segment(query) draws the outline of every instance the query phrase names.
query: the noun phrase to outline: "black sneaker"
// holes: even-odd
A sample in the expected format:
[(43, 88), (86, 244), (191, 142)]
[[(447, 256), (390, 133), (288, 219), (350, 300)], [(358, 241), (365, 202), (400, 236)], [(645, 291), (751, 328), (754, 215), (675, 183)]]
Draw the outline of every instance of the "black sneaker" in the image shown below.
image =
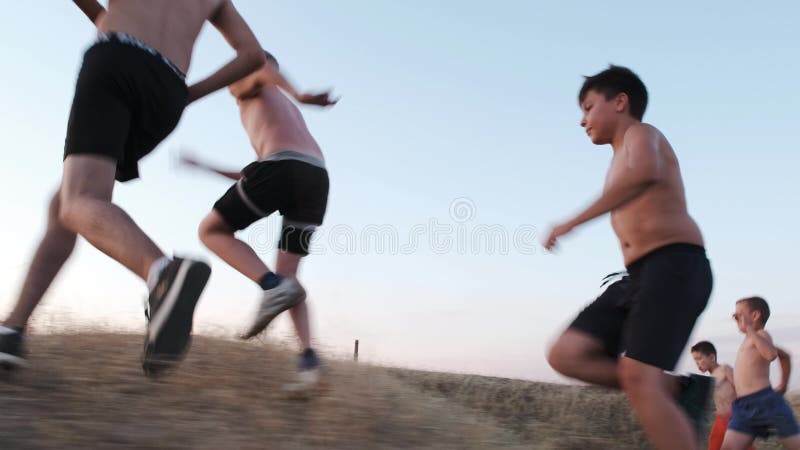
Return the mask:
[(7, 369), (27, 367), (27, 363), (24, 358), (25, 354), (24, 341), (24, 336), (22, 332), (17, 329), (0, 326), (0, 366)]
[(148, 324), (143, 357), (143, 371), (150, 376), (156, 376), (163, 370), (174, 366), (182, 360), (190, 345), (194, 309), (210, 275), (211, 269), (206, 263), (186, 259), (176, 258), (162, 271), (155, 289), (149, 294), (147, 315)]
[(713, 402), (713, 396), (715, 381), (713, 377), (694, 374), (687, 377), (679, 377), (679, 382), (681, 386), (681, 391), (678, 401), (679, 406), (687, 413), (699, 438), (705, 436), (706, 429), (710, 423), (710, 414), (712, 410)]

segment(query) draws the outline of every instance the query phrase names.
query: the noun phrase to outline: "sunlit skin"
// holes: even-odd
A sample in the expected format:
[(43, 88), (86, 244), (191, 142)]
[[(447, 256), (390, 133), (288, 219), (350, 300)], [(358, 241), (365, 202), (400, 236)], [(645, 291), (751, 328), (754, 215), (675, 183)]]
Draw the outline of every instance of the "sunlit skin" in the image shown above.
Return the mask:
[(609, 99), (603, 94), (590, 89), (580, 106), (583, 114), (580, 124), (585, 130), (592, 143), (599, 145), (611, 144), (613, 154), (602, 195), (585, 210), (562, 224), (555, 226), (545, 241), (546, 248), (551, 249), (556, 246), (559, 237), (570, 232), (576, 227), (607, 213), (611, 214), (611, 223), (620, 244), (625, 264), (629, 265), (655, 249), (674, 243), (687, 243), (703, 246), (704, 242), (699, 227), (688, 214), (679, 164), (672, 147), (660, 131), (651, 125), (642, 123), (628, 113), (629, 107), (627, 94), (621, 93)]
[(716, 413), (723, 416), (730, 416), (732, 409), (732, 403), (736, 397), (736, 392), (734, 386), (734, 375), (733, 370), (729, 365), (717, 363), (715, 355), (711, 354), (706, 355), (700, 352), (692, 352), (692, 356), (700, 372), (704, 373), (708, 373), (715, 378), (715, 387), (714, 398)]
[[(734, 375), (737, 397), (743, 397), (758, 392), (771, 386), (769, 375), (770, 363), (778, 357), (780, 352), (775, 346), (769, 333), (764, 329), (765, 325), (760, 311), (752, 308), (745, 301), (738, 301), (732, 317), (741, 333), (746, 335), (737, 353)], [(726, 433), (722, 449), (729, 450), (744, 449), (753, 442), (754, 436), (728, 429)], [(792, 449), (800, 449), (800, 435), (795, 435), (781, 440), (785, 448)]]

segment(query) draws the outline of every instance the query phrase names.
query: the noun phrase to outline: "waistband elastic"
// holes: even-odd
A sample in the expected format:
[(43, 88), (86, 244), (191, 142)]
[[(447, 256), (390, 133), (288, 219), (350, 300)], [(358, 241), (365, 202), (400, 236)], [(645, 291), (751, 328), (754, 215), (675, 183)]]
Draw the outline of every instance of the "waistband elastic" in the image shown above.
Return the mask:
[(98, 35), (97, 42), (115, 42), (136, 47), (141, 49), (161, 59), (181, 80), (185, 82), (186, 76), (175, 64), (157, 50), (133, 36), (124, 33), (114, 32), (99, 32)]
[(326, 169), (324, 161), (313, 156), (295, 151), (287, 150), (274, 153), (260, 160), (261, 161), (271, 161), (294, 160), (307, 163), (323, 169)]
[(736, 402), (742, 401), (746, 401), (768, 396), (775, 392), (771, 386), (770, 386), (763, 389), (747, 395), (739, 397), (734, 400)]
[(705, 257), (706, 253), (704, 247), (699, 245), (687, 243), (673, 243), (658, 248), (644, 255), (627, 266), (626, 267), (629, 272), (637, 271), (640, 267), (644, 265), (647, 260), (654, 257), (666, 254), (675, 253), (694, 253)]

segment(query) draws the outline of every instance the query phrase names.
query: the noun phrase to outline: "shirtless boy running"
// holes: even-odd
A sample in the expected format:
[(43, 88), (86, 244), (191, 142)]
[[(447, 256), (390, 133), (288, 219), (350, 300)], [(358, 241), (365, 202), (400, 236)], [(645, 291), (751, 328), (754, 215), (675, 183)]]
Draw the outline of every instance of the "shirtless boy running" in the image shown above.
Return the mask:
[[(111, 201), (115, 181), (124, 182), (138, 177), (138, 161), (152, 151), (176, 126), (186, 105), (246, 76), (263, 64), (265, 58), (256, 38), (229, 0), (110, 0), (107, 12), (96, 0), (73, 0), (98, 29), (98, 41), (86, 51), (78, 78), (67, 130), (61, 186), (50, 202), (47, 231), (35, 254), (14, 310), (0, 329), (0, 360), (9, 364), (24, 365), (23, 333), (29, 317), (73, 250), (78, 234), (140, 277), (149, 288), (148, 329), (144, 347), (143, 366), (145, 373), (153, 374), (179, 363), (189, 346), (194, 309), (210, 273), (210, 267), (199, 261), (167, 257), (124, 211)], [(235, 58), (206, 79), (187, 87), (184, 75), (189, 68), (195, 40), (207, 19), (219, 30), (236, 52)]]
[[(296, 277), (301, 259), (308, 254), (310, 240), (316, 227), (321, 225), (326, 211), (329, 181), (321, 149), (309, 131), (300, 111), (284, 92), (302, 103), (326, 106), (336, 104), (327, 94), (299, 94), (281, 73), (276, 59), (266, 51), (267, 61), (259, 70), (230, 86), (230, 92), (237, 100), (242, 121), (258, 158), (240, 172), (215, 169), (190, 158), (184, 158), (184, 162), (236, 180), (235, 184), (219, 199), (199, 227), (200, 240), (223, 260), (263, 289), (259, 309), (241, 337), (248, 339), (258, 335), (281, 312), (289, 310), (303, 351), (300, 356), (298, 388), (313, 387), (319, 379), (319, 359), (311, 346), (308, 310), (305, 300), (306, 293)], [(284, 217), (275, 270), (270, 270), (250, 246), (233, 234), (270, 215), (276, 210)]]
[(737, 301), (733, 317), (740, 331), (746, 335), (738, 351), (734, 368), (734, 381), (736, 397), (732, 404), (732, 414), (721, 449), (728, 450), (742, 450), (751, 445), (756, 437), (768, 437), (771, 432), (775, 433), (787, 449), (800, 449), (800, 430), (791, 408), (782, 395), (771, 387), (769, 376), (770, 363), (779, 355), (770, 335), (764, 328), (770, 314), (768, 303), (762, 297), (750, 297)]
[[(593, 303), (583, 310), (552, 347), (548, 357), (550, 364), (562, 374), (592, 383), (623, 388), (649, 440), (658, 449), (698, 449), (697, 433), (677, 402), (682, 389), (677, 378), (663, 373), (674, 369), (698, 317), (706, 306), (712, 287), (712, 276), (700, 229), (688, 213), (678, 160), (669, 142), (654, 126), (642, 123), (648, 96), (643, 82), (628, 68), (613, 66), (586, 79), (577, 98), (583, 114), (581, 125), (595, 145), (611, 144), (613, 155), (602, 195), (579, 215), (553, 228), (545, 242), (546, 248), (552, 249), (560, 238), (578, 226), (611, 212), (611, 224), (619, 240), (628, 276), (610, 287)], [(698, 383), (696, 403), (703, 404), (710, 394), (710, 383)], [(697, 407), (697, 414), (702, 416), (702, 407)], [(684, 397), (691, 390), (683, 389)]]

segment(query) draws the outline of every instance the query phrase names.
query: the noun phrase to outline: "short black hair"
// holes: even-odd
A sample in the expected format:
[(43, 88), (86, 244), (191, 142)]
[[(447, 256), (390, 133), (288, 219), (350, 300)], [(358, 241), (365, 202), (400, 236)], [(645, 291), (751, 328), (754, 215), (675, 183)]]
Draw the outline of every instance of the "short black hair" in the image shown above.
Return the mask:
[(277, 60), (274, 55), (265, 50), (264, 49), (264, 53), (268, 61), (269, 61), (275, 64), (278, 68), (279, 70), (280, 66)]
[(618, 66), (612, 64), (606, 69), (592, 76), (584, 76), (585, 80), (579, 93), (579, 104), (583, 103), (589, 90), (593, 90), (603, 94), (607, 101), (621, 93), (625, 93), (628, 97), (629, 101), (631, 115), (638, 120), (641, 121), (647, 106), (648, 100), (648, 95), (646, 87), (639, 77), (632, 71), (626, 67)]
[(768, 305), (765, 299), (761, 297), (756, 296), (740, 299), (737, 303), (744, 302), (751, 310), (760, 312), (761, 316), (761, 324), (763, 327), (766, 323), (770, 315), (770, 310)]
[(706, 356), (711, 355), (717, 356), (717, 352), (714, 345), (708, 341), (701, 341), (691, 347), (691, 352), (698, 352)]

